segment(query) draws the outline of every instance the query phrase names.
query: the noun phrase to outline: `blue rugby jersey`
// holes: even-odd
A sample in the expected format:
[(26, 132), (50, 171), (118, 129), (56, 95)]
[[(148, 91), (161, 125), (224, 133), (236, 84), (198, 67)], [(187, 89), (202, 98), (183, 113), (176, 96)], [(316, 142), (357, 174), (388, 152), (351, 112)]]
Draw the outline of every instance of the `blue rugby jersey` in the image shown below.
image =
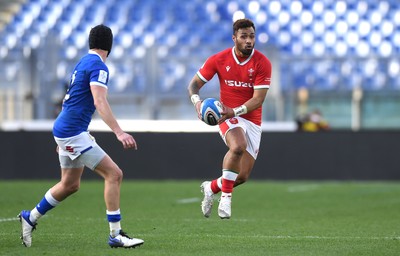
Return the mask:
[(54, 122), (53, 131), (53, 136), (60, 138), (65, 138), (77, 135), (87, 130), (90, 122), (95, 111), (94, 100), (90, 89), (90, 85), (102, 86), (107, 88), (107, 85), (109, 77), (109, 72), (107, 67), (98, 54), (93, 51), (89, 51), (89, 53), (83, 57), (75, 67), (74, 71), (71, 77), (71, 81), (63, 102), (62, 110)]

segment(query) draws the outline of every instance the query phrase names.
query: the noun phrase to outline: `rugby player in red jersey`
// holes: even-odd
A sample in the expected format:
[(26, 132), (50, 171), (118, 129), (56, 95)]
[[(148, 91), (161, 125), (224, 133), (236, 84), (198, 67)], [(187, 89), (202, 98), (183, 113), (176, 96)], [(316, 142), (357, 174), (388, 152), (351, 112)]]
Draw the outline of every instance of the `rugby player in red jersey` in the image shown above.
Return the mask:
[(193, 78), (188, 87), (189, 96), (196, 109), (199, 117), (201, 117), (200, 110), (201, 100), (199, 94), (201, 88), (217, 74), (219, 79), (220, 87), (220, 100), (224, 107), (219, 124), (220, 135), (229, 149), (223, 158), (222, 169), (222, 176), (211, 181), (206, 181), (201, 184), (201, 190), (204, 196), (201, 206), (204, 217), (210, 216), (214, 200), (214, 195), (221, 192), (218, 210), (218, 215), (223, 219), (231, 218), (231, 200), (234, 187), (244, 183), (248, 178), (253, 168), (259, 149), (262, 131), (261, 127), (262, 115), (262, 106), (270, 86), (272, 66), (269, 60), (260, 52), (254, 49), (255, 43), (255, 25), (250, 19), (238, 19), (233, 24), (233, 33), (232, 38), (234, 46), (209, 57)]

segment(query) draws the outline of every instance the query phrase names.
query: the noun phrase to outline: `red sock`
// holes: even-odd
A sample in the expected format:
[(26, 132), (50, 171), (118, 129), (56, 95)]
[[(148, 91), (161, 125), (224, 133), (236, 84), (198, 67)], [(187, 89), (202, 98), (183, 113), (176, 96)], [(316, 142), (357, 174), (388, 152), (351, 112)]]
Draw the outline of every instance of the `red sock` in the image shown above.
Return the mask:
[(214, 179), (216, 180), (212, 180), (211, 185), (211, 189), (215, 195), (216, 194), (219, 193), (221, 190), (219, 186), (218, 185), (218, 179)]
[(223, 178), (222, 181), (222, 192), (227, 193), (232, 193), (233, 191), (233, 189), (235, 181), (229, 180)]
[(225, 193), (232, 193), (236, 178), (237, 178), (238, 174), (235, 172), (231, 170), (224, 169), (223, 171), (222, 178), (222, 186), (221, 191)]

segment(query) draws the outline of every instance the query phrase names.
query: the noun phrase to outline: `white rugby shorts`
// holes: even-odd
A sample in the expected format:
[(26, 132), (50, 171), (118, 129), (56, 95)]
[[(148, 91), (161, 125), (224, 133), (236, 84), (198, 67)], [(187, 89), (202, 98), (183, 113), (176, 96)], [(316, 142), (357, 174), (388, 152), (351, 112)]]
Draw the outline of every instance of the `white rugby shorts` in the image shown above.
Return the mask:
[(242, 128), (244, 130), (247, 141), (247, 147), (246, 149), (254, 159), (256, 159), (259, 151), (260, 144), (262, 131), (261, 126), (256, 125), (256, 124), (241, 117), (234, 117), (229, 119), (228, 119), (223, 123), (219, 125), (219, 132), (226, 145), (227, 144), (226, 139), (226, 134), (232, 129), (238, 127)]
[(55, 140), (58, 146), (58, 152), (59, 156), (60, 164), (62, 168), (79, 168), (85, 166), (93, 170), (94, 170), (99, 163), (104, 157), (106, 154), (102, 148), (96, 143), (95, 138), (91, 136), (89, 132), (83, 132), (78, 135), (72, 137), (64, 138), (60, 138), (54, 137)]

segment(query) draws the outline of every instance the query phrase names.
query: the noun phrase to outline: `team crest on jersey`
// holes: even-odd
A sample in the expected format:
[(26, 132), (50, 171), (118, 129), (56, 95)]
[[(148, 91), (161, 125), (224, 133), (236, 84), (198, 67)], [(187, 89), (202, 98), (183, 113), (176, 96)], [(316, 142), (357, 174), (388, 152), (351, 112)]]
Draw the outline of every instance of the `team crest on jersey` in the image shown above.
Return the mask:
[(252, 68), (251, 67), (248, 71), (249, 78), (251, 81), (253, 77), (253, 73), (256, 71)]
[(231, 67), (230, 66), (226, 66), (226, 70), (228, 73)]

